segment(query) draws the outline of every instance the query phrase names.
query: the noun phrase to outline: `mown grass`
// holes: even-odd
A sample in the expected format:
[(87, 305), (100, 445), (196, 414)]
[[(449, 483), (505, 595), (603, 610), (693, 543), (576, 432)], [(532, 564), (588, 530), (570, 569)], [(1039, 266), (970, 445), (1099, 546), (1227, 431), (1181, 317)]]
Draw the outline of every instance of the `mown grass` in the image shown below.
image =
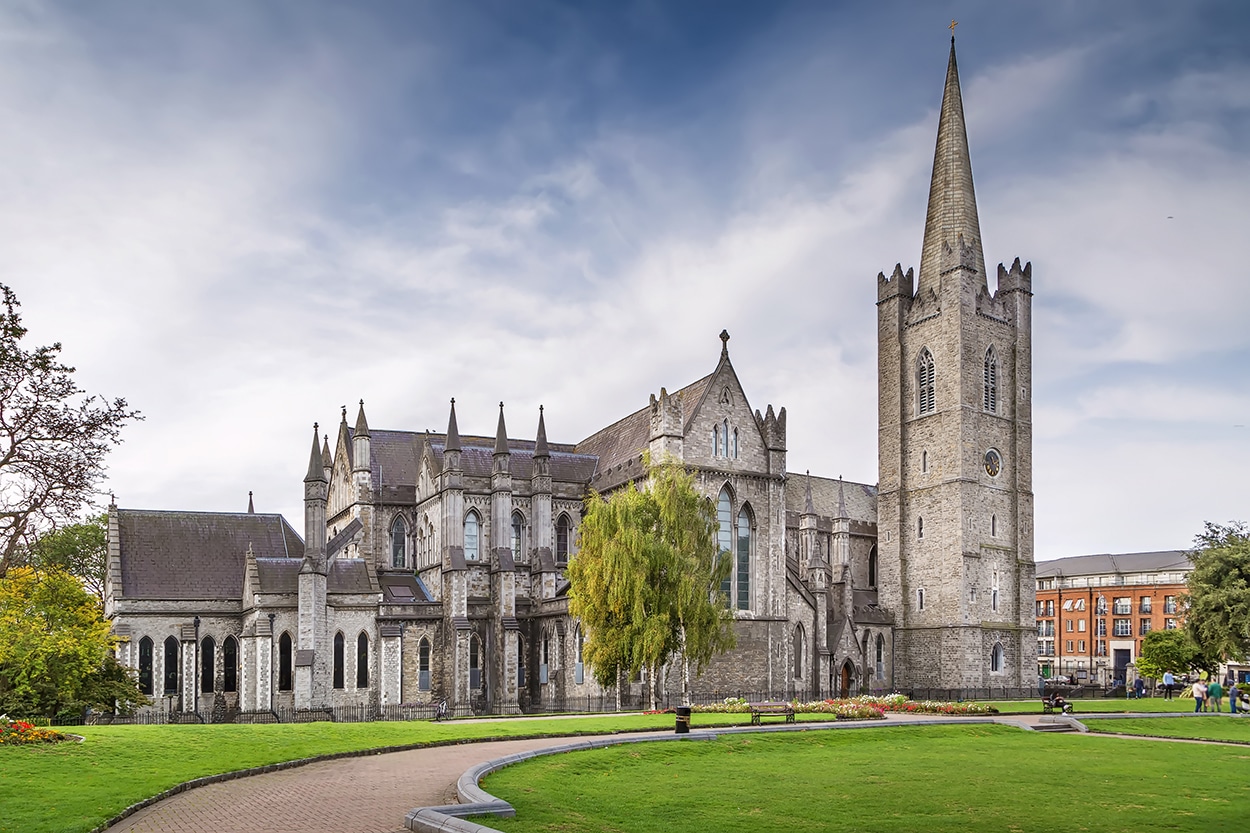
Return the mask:
[(1250, 802), (1245, 749), (1065, 735), (1042, 735), (986, 725), (910, 727), (728, 737), (715, 741), (634, 745), (541, 758), (502, 770), (486, 779), (485, 788), (515, 805), (516, 819), (490, 819), (490, 825), (514, 833), (597, 831), (676, 833), (715, 831), (931, 831), (1046, 833), (1061, 830), (1205, 831), (1241, 828)]
[[(1155, 737), (1192, 739), (1234, 742), (1250, 744), (1250, 717), (1244, 718), (1231, 715), (1198, 715), (1192, 717), (1160, 719), (1140, 718), (1122, 718), (1089, 720), (1085, 724), (1092, 733), (1125, 734)], [(1250, 777), (1250, 766), (1246, 766), (1246, 774)], [(1250, 817), (1250, 807), (1246, 813)]]
[[(1184, 700), (1177, 698), (1168, 701), (1160, 697), (1137, 700), (1130, 700), (1123, 698), (1079, 698), (1070, 700), (1075, 714), (1088, 713), (1155, 713), (1192, 712), (1195, 704), (1192, 699)], [(1040, 697), (1036, 699), (1011, 701), (986, 701), (1004, 714), (1039, 714), (1042, 710)]]
[[(86, 738), (84, 743), (0, 748), (0, 830), (4, 833), (84, 833), (109, 820), (130, 805), (194, 778), (301, 758), (382, 747), (498, 737), (555, 736), (673, 728), (673, 715), (623, 715), (619, 716), (478, 722), (389, 722), (346, 724), (327, 723), (264, 725), (91, 726), (72, 729)], [(746, 722), (741, 715), (699, 715), (695, 725), (727, 725)]]

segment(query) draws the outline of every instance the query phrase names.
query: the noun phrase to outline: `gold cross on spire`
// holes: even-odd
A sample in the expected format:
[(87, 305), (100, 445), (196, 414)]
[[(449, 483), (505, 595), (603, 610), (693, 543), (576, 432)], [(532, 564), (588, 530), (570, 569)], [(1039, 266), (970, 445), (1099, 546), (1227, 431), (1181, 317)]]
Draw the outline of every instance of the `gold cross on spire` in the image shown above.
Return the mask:
[(953, 19), (952, 20), (948, 28), (952, 31), (952, 37), (954, 37), (955, 32), (955, 28), (959, 22)]

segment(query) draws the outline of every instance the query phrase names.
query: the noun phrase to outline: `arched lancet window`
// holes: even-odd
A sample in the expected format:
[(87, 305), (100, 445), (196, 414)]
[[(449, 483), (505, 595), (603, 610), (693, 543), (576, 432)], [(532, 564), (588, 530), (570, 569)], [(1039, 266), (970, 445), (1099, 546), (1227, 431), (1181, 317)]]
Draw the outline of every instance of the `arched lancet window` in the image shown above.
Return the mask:
[(418, 689), (421, 691), (429, 691), (431, 688), (430, 666), (431, 654), (431, 649), (430, 642), (424, 636), (420, 641), (418, 648)]
[(868, 558), (868, 588), (874, 588), (877, 586), (878, 578), (878, 552), (877, 547), (874, 543), (870, 550)]
[(540, 647), (540, 656), (539, 679), (540, 684), (546, 684), (549, 679), (550, 633), (545, 630), (542, 635), (542, 639)]
[(920, 353), (917, 360), (917, 415), (923, 415), (935, 412), (936, 405), (935, 394), (935, 365), (931, 352), (925, 347)]
[(145, 636), (139, 642), (138, 682), (141, 693), (148, 695), (153, 695), (153, 642), (150, 638)]
[(731, 452), (730, 447), (730, 431), (727, 419), (724, 419), (722, 427), (722, 435), (724, 439), (724, 455), (726, 458), (730, 457)]
[(575, 630), (574, 638), (575, 654), (575, 660), (574, 671), (575, 683), (581, 685), (584, 681), (584, 666), (583, 655), (584, 637), (579, 625)]
[(470, 510), (464, 519), (464, 553), (466, 561), (477, 561), (479, 557), (479, 540), (480, 522), (476, 511)]
[(736, 575), (737, 585), (737, 609), (742, 610), (750, 610), (750, 567), (751, 545), (751, 519), (748, 506), (744, 505), (738, 514)]
[(293, 690), (292, 669), (292, 639), (288, 632), (283, 632), (279, 640), (279, 664), (278, 687), (279, 691), (289, 691)]
[(200, 664), (200, 689), (202, 693), (210, 693), (214, 692), (216, 648), (215, 641), (211, 636), (205, 636), (201, 641)]
[(917, 538), (924, 538), (924, 523), (922, 515), (921, 517), (918, 517), (917, 524)]
[(997, 393), (998, 375), (998, 362), (994, 347), (990, 346), (986, 352), (984, 363), (983, 409), (988, 412), (996, 413), (998, 401)]
[(405, 523), (401, 517), (396, 517), (390, 529), (391, 542), (392, 567), (401, 568), (406, 567), (406, 540), (407, 536)]
[(481, 688), (481, 665), (480, 644), (476, 634), (470, 634), (469, 639), (469, 661), (470, 689), (476, 690)]
[(223, 668), (223, 683), (222, 688), (223, 692), (237, 692), (238, 686), (238, 642), (232, 634), (224, 640), (222, 648)]
[(803, 676), (803, 671), (805, 647), (805, 643), (803, 629), (801, 625), (797, 625), (794, 631), (793, 640), (794, 664), (794, 677), (800, 680)]
[(736, 427), (733, 431), (732, 442), (732, 455), (735, 460), (739, 457), (739, 435), (738, 430)]
[(178, 640), (171, 636), (164, 641), (164, 657), (163, 690), (165, 694), (177, 694), (179, 687), (179, 645)]
[(719, 457), (721, 453), (721, 441), (720, 428), (719, 425), (713, 427), (713, 457)]
[(990, 669), (992, 673), (1002, 673), (1004, 666), (1004, 650), (1001, 643), (995, 643), (991, 652), (991, 658)]
[(999, 574), (996, 569), (992, 572), (991, 603), (991, 607), (994, 612), (998, 612), (999, 606)]
[(524, 520), (520, 512), (513, 512), (511, 520), (511, 550), (514, 561), (519, 563), (522, 559), (523, 545), (522, 539)]
[(556, 527), (556, 561), (559, 563), (565, 563), (568, 559), (570, 548), (570, 538), (571, 524), (567, 515), (561, 514), (557, 520)]
[(342, 632), (337, 632), (334, 637), (333, 644), (333, 669), (332, 684), (334, 689), (345, 689), (345, 640)]
[[(731, 499), (728, 487), (721, 489), (717, 504), (718, 538), (718, 557), (730, 557), (733, 550), (733, 519)], [(733, 576), (732, 572), (722, 582), (721, 589), (726, 605), (731, 604)]]
[(524, 638), (518, 634), (518, 649), (517, 653), (518, 659), (517, 684), (519, 690), (524, 689), (526, 682), (526, 647)]
[(928, 455), (927, 450), (922, 452), (922, 472), (927, 473), (929, 469), (928, 462)]
[(990, 528), (991, 537), (997, 537), (997, 532), (996, 515), (992, 515), (991, 518), (991, 530)]
[(875, 647), (876, 678), (879, 680), (884, 680), (884, 640), (882, 635), (878, 634), (876, 638)]
[(362, 632), (358, 635), (357, 646), (356, 669), (356, 687), (359, 689), (367, 688), (369, 684), (369, 640), (366, 633)]
[(917, 592), (918, 609), (923, 611), (925, 607), (925, 593), (924, 589), (919, 589)]

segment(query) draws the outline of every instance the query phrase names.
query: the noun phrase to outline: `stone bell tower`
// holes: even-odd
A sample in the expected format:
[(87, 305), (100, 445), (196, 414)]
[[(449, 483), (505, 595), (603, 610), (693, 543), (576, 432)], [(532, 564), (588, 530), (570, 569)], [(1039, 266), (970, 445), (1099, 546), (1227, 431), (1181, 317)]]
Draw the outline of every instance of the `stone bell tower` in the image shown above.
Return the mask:
[(899, 687), (963, 688), (1031, 685), (1036, 675), (1034, 596), (1031, 395), (1031, 264), (998, 267), (996, 291), (988, 289), (953, 37), (939, 123), (918, 280), (897, 265), (892, 276), (878, 275), (879, 419), (879, 539), (881, 604), (895, 614)]

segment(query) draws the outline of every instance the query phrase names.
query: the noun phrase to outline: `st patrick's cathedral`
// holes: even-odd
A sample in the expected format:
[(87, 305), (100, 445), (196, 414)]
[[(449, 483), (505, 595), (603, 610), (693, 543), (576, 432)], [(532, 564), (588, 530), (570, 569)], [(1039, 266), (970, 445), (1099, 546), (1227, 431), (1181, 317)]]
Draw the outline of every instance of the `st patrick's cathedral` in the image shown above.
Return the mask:
[(727, 600), (734, 612), (737, 646), (692, 683), (696, 697), (743, 693), (811, 699), (867, 691), (1031, 686), (1036, 674), (1031, 448), (1031, 265), (998, 266), (994, 291), (988, 287), (953, 39), (939, 121), (919, 274), (900, 268), (878, 275), (879, 470), (877, 485), (806, 475), (787, 460), (786, 410), (753, 407), (731, 361), (728, 332), (706, 357), (709, 373), (676, 390), (661, 388), (620, 419), (578, 442), (549, 441), (542, 412), (525, 417), (521, 438), (508, 431), (501, 405), (494, 436), (461, 433), (453, 399), (443, 434), (370, 427), (363, 404), (351, 423), (345, 410), (333, 436), (314, 431), (305, 479), (303, 537), (280, 515), (110, 508), (106, 612), (121, 642), (118, 653), (159, 707), (200, 714), (427, 704), (446, 699), (453, 709), (499, 712), (562, 710), (606, 696), (583, 661), (584, 632), (569, 614), (565, 567), (577, 555), (579, 522), (589, 490), (608, 493), (644, 478), (643, 455), (681, 460), (716, 507), (721, 549), (733, 563)]

